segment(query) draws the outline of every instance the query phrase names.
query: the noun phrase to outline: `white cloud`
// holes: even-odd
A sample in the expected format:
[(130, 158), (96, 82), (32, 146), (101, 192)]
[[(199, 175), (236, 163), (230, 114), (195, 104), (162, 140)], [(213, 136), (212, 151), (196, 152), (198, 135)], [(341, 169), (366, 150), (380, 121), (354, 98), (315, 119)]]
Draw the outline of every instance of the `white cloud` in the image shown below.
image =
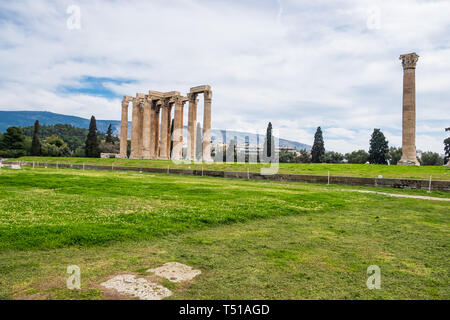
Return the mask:
[(81, 30), (68, 30), (66, 9), (73, 1), (43, 1), (0, 2), (0, 108), (4, 110), (45, 110), (87, 117), (93, 114), (100, 119), (120, 119), (120, 99), (68, 93), (60, 89), (65, 86), (79, 86), (82, 76), (132, 79), (134, 83), (106, 84), (116, 95), (131, 95), (151, 89), (187, 91), (192, 85), (211, 84), (213, 88), (213, 127), (262, 133), (270, 120), (283, 137), (311, 144), (316, 126), (323, 126), (326, 148), (344, 152), (367, 147), (373, 128), (381, 128), (386, 135), (393, 131), (392, 142), (401, 144), (401, 118), (402, 70), (398, 55), (415, 50), (421, 57), (417, 68), (417, 145), (442, 153), (443, 129), (450, 121), (448, 102), (450, 98), (450, 19), (450, 1), (389, 0), (377, 1), (380, 14), (380, 29), (367, 29), (367, 13), (374, 3), (368, 0), (319, 1), (293, 0), (244, 2), (240, 1), (167, 0), (139, 1), (76, 1), (81, 9)]

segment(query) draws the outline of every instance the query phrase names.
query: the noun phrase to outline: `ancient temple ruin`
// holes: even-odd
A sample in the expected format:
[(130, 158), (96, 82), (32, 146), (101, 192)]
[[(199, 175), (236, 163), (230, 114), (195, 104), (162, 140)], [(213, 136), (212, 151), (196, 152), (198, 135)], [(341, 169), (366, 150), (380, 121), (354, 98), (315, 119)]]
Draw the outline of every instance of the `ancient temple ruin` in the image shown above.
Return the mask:
[[(129, 104), (132, 103), (131, 151), (130, 159), (172, 159), (179, 160), (183, 158), (182, 148), (183, 144), (183, 117), (185, 104), (189, 101), (188, 118), (187, 151), (186, 159), (195, 160), (196, 132), (198, 95), (204, 94), (203, 133), (202, 149), (203, 161), (210, 161), (211, 145), (211, 115), (212, 91), (209, 85), (192, 87), (186, 97), (182, 96), (178, 91), (164, 92), (150, 90), (148, 94), (137, 93), (135, 97), (125, 96), (122, 102), (122, 111), (120, 145), (120, 158), (127, 158), (128, 122), (128, 112)], [(174, 107), (173, 131), (171, 129), (171, 115)], [(171, 141), (172, 143), (172, 154), (171, 151)]]

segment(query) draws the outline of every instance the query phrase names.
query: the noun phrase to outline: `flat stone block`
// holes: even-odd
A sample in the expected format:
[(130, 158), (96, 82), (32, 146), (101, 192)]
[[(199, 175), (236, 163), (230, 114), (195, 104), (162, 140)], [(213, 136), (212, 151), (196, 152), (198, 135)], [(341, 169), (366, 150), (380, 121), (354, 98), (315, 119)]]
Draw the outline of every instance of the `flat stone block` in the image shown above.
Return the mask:
[(152, 269), (147, 270), (147, 272), (152, 272), (157, 276), (165, 278), (172, 282), (178, 282), (191, 280), (202, 272), (199, 270), (195, 270), (191, 267), (177, 262), (169, 262), (158, 268)]
[(109, 289), (113, 289), (121, 293), (128, 294), (141, 299), (142, 300), (160, 300), (167, 297), (171, 296), (172, 292), (168, 289), (158, 284), (149, 281), (143, 278), (135, 278), (135, 276), (130, 274), (126, 274), (122, 275), (119, 275), (107, 281), (100, 284), (102, 286)]

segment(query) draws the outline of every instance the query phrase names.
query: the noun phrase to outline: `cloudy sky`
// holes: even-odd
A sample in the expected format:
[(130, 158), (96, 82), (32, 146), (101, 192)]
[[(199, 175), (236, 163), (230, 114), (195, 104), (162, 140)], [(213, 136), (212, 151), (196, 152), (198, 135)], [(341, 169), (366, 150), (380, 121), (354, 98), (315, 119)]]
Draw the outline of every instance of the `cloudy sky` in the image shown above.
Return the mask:
[(444, 128), (450, 125), (450, 0), (387, 0), (383, 1), (355, 0), (257, 0), (235, 1), (196, 0), (66, 1), (14, 1), (0, 0), (0, 110), (42, 110), (85, 117), (95, 115), (97, 119), (120, 119), (121, 97), (150, 90), (187, 92), (191, 86), (210, 84), (213, 89), (213, 128), (263, 133), (270, 120), (281, 137), (311, 144), (317, 126), (323, 127), (326, 149), (343, 152), (367, 147), (373, 128), (381, 128), (392, 145), (401, 146), (402, 69), (399, 54), (417, 52), (420, 56), (417, 68), (417, 148), (443, 153)]

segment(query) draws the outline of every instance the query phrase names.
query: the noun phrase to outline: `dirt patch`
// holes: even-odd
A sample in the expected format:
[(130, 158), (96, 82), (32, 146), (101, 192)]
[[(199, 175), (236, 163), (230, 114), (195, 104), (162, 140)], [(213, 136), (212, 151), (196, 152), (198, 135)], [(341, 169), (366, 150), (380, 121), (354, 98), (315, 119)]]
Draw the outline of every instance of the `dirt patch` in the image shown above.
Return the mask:
[(147, 270), (147, 272), (152, 272), (157, 276), (165, 278), (172, 282), (178, 283), (178, 282), (191, 280), (198, 275), (201, 274), (201, 270), (195, 270), (191, 267), (177, 262), (169, 262), (158, 268), (152, 269)]
[(135, 278), (135, 276), (131, 274), (124, 274), (116, 276), (109, 280), (100, 284), (102, 286), (108, 289), (114, 289), (120, 293), (131, 295), (138, 298), (142, 300), (160, 300), (167, 297), (171, 296), (172, 292), (168, 289), (156, 283), (147, 280), (143, 278)]

